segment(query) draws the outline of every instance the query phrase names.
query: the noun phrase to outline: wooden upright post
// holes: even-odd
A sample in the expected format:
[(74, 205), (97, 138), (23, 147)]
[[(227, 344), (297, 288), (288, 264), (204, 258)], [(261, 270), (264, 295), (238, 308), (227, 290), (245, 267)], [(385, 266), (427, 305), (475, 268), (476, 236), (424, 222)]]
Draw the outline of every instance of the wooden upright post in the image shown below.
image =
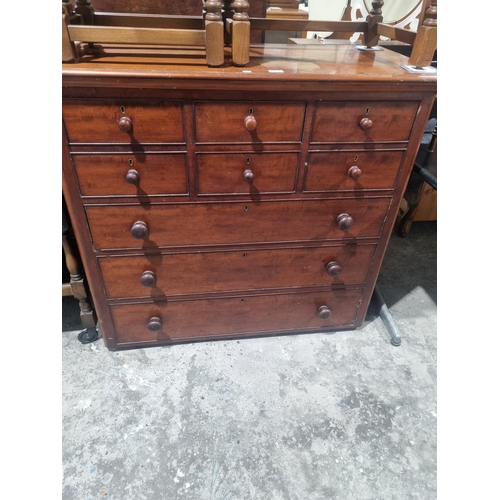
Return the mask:
[(69, 15), (63, 7), (62, 18), (62, 62), (73, 62), (76, 58), (76, 50), (74, 42), (71, 41), (68, 30), (69, 19)]
[(382, 8), (384, 4), (384, 0), (373, 0), (372, 3), (372, 8), (369, 14), (366, 19), (368, 26), (367, 30), (363, 36), (363, 43), (367, 48), (371, 48), (379, 44), (379, 36), (377, 33), (377, 24), (382, 22), (383, 19), (382, 14)]
[(206, 14), (205, 17), (206, 44), (206, 58), (208, 66), (221, 66), (224, 62), (224, 27), (221, 10), (222, 8), (222, 4), (220, 0), (206, 0), (205, 5)]
[(413, 66), (417, 68), (422, 68), (430, 65), (437, 46), (437, 0), (431, 0), (428, 8), (425, 13), (425, 18), (423, 24), (418, 28), (417, 33), (409, 61), (409, 66)]
[(84, 25), (92, 25), (94, 24), (93, 20), (94, 16), (94, 10), (91, 4), (91, 0), (76, 0), (75, 8), (75, 12), (81, 16)]
[(237, 66), (243, 66), (249, 63), (250, 30), (250, 25), (248, 13), (249, 3), (247, 0), (234, 0), (233, 5), (234, 11), (232, 27), (232, 54), (233, 64)]

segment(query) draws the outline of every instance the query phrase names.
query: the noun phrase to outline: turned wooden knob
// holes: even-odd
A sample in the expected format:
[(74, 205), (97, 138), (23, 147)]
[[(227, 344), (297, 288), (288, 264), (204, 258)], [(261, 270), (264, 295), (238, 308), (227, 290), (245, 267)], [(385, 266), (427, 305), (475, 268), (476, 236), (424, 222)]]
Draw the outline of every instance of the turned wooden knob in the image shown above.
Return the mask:
[(342, 268), (339, 263), (335, 261), (331, 261), (326, 266), (328, 274), (332, 277), (335, 277), (341, 274), (342, 270)]
[(126, 177), (126, 181), (131, 184), (137, 185), (139, 183), (140, 177), (138, 172), (134, 169), (131, 169), (127, 172)]
[(162, 322), (160, 318), (158, 317), (151, 317), (148, 321), (148, 322), (147, 326), (149, 331), (153, 332), (157, 332), (161, 330), (162, 326)]
[(372, 120), (366, 117), (361, 119), (359, 124), (362, 129), (364, 130), (368, 130), (372, 128), (373, 124)]
[(352, 217), (348, 214), (345, 213), (341, 214), (337, 217), (337, 225), (341, 230), (346, 231), (352, 228), (354, 222)]
[(123, 116), (125, 117), (121, 117), (118, 123), (118, 126), (121, 131), (128, 132), (132, 129), (132, 122), (130, 118)]
[(248, 183), (252, 183), (254, 179), (254, 173), (249, 169), (248, 169), (243, 172), (243, 179)]
[(130, 230), (133, 237), (139, 239), (145, 239), (149, 236), (149, 231), (148, 227), (146, 223), (142, 221), (135, 221)]
[(244, 120), (244, 124), (247, 130), (252, 131), (254, 131), (255, 130), (257, 126), (257, 122), (255, 117), (252, 115), (248, 115)]
[(154, 272), (152, 271), (146, 270), (148, 271), (143, 272), (141, 276), (140, 281), (141, 285), (145, 286), (146, 287), (151, 287), (155, 286), (156, 282), (156, 276)]
[(362, 174), (362, 170), (357, 166), (353, 166), (348, 170), (348, 174), (351, 178), (355, 179), (359, 178)]
[(318, 308), (317, 312), (320, 317), (321, 318), (325, 320), (330, 318), (332, 316), (332, 312), (331, 311), (326, 305), (323, 305)]

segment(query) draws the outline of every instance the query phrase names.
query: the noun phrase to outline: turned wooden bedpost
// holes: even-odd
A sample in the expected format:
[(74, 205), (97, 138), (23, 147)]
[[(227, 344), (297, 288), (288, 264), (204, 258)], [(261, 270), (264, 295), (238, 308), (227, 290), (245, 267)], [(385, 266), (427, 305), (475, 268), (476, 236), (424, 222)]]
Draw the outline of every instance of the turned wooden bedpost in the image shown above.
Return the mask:
[(224, 27), (221, 10), (222, 8), (222, 4), (220, 0), (206, 0), (204, 6), (206, 11), (205, 20), (206, 42), (206, 58), (208, 66), (221, 66), (224, 62)]
[(382, 22), (383, 19), (382, 14), (382, 8), (384, 4), (384, 0), (373, 0), (372, 3), (372, 8), (369, 14), (366, 19), (368, 27), (366, 31), (363, 36), (363, 42), (366, 47), (369, 48), (376, 46), (379, 42), (379, 36), (377, 33), (377, 24)]
[(430, 65), (437, 46), (437, 0), (430, 0), (430, 4), (425, 13), (424, 23), (418, 28), (417, 33), (409, 61), (409, 66), (413, 66), (417, 68), (422, 68)]
[(248, 13), (249, 7), (249, 2), (246, 0), (234, 0), (233, 5), (234, 11), (232, 27), (232, 52), (233, 64), (237, 66), (245, 66), (249, 61), (250, 29), (250, 25)]

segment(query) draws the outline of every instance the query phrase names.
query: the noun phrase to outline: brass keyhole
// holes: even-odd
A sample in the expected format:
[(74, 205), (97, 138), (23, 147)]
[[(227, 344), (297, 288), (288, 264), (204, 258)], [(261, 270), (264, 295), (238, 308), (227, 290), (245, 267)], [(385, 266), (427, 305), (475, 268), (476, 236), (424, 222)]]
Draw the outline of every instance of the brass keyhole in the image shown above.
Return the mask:
[(252, 115), (253, 115), (253, 108), (249, 108), (249, 114)]
[(359, 155), (355, 155), (354, 160), (354, 162), (357, 162), (359, 157)]
[(131, 159), (128, 160), (130, 166), (133, 166), (133, 160)]
[(365, 114), (368, 115), (370, 111), (370, 107), (367, 107), (365, 110)]
[(249, 165), (251, 160), (250, 161), (250, 157), (247, 157), (246, 160), (247, 165)]
[(122, 114), (125, 114), (125, 108), (124, 106), (120, 106), (120, 110)]

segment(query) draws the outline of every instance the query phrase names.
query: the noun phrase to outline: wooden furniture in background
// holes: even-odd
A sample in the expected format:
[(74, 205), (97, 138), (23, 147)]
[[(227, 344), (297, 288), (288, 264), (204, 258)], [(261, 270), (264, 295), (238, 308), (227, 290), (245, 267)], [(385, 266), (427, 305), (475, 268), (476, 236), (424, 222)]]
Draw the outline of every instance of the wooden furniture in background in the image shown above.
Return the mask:
[[(63, 13), (62, 20), (63, 62), (73, 61), (79, 57), (77, 43), (83, 51), (96, 51), (95, 44), (147, 45), (160, 46), (201, 46), (206, 48), (206, 62), (208, 66), (221, 66), (224, 62), (224, 27), (221, 2), (217, 0), (207, 0), (203, 3), (199, 0), (199, 16), (177, 15), (165, 15), (145, 13), (146, 8), (163, 12), (161, 4), (153, 0), (134, 10), (134, 13), (124, 12), (116, 13), (115, 8), (110, 12), (96, 12), (90, 0), (75, 0), (74, 10), (69, 0), (62, 0)], [(114, 6), (109, 2), (103, 2), (103, 7)], [(129, 6), (138, 2), (125, 2)], [(202, 7), (205, 9), (201, 17)]]
[(98, 333), (96, 328), (97, 318), (92, 306), (79, 255), (78, 250), (73, 241), (72, 230), (70, 220), (67, 213), (66, 204), (63, 197), (62, 204), (62, 244), (64, 260), (67, 269), (69, 273), (70, 281), (62, 284), (62, 296), (72, 296), (79, 301), (80, 317), (84, 330), (78, 335), (78, 339), (83, 343), (94, 342), (98, 337)]
[(114, 43), (126, 46), (144, 45), (180, 47), (198, 46), (206, 48), (207, 66), (221, 66), (224, 62), (224, 44), (230, 45), (231, 41), (229, 33), (225, 31), (224, 24), (228, 18), (231, 22), (236, 12), (234, 22), (236, 26), (235, 36), (240, 38), (240, 45), (264, 42), (264, 32), (260, 30), (249, 31), (247, 24), (248, 15), (264, 17), (266, 12), (266, 0), (253, 0), (251, 6), (244, 0), (188, 0), (180, 2), (171, 0), (148, 0), (144, 1), (128, 0), (117, 2), (113, 0), (62, 0), (62, 62), (69, 62), (79, 58), (83, 53), (91, 51), (97, 54), (101, 43)]
[(399, 235), (404, 237), (409, 234), (413, 222), (422, 221), (433, 221), (437, 220), (437, 117), (432, 117), (429, 121), (420, 146), (410, 179), (406, 188), (400, 208), (400, 213), (396, 225)]
[[(277, 19), (260, 19), (245, 17), (252, 29), (268, 30), (333, 32), (333, 38), (347, 39), (355, 33), (362, 33), (362, 42), (366, 49), (373, 49), (378, 45), (381, 35), (393, 41), (401, 42), (412, 46), (412, 52), (407, 66), (419, 70), (430, 65), (437, 46), (437, 0), (428, 0), (428, 7), (425, 12), (423, 21), (416, 31), (383, 22), (382, 9), (384, 2), (380, 0), (371, 1), (372, 7), (364, 20), (351, 20), (329, 21)], [(237, 65), (246, 65), (248, 61), (249, 48), (246, 39), (240, 38), (238, 34), (233, 34), (232, 39), (233, 63)], [(228, 19), (227, 29), (231, 32), (231, 23)], [(241, 0), (245, 5), (247, 0)]]
[(111, 350), (193, 341), (261, 335), (333, 331), (362, 326), (405, 187), (415, 159), (436, 92), (436, 75), (412, 73), (401, 68), (409, 59), (391, 51), (360, 51), (348, 44), (329, 46), (252, 46), (248, 71), (237, 67), (208, 68), (201, 54), (188, 53), (180, 59), (167, 50), (132, 54), (104, 45), (98, 57), (84, 56), (80, 62), (63, 65), (63, 187), (95, 305), (104, 342)]

